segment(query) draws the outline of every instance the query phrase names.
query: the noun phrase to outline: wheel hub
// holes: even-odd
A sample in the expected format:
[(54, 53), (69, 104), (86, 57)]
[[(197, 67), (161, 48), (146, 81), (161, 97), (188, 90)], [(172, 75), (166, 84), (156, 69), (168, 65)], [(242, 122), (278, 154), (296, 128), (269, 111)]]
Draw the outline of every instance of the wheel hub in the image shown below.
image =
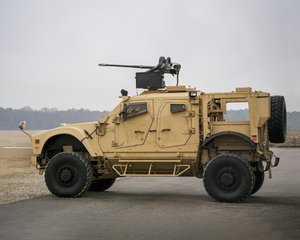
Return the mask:
[(61, 170), (60, 178), (63, 182), (67, 182), (71, 180), (72, 176), (71, 172), (69, 171), (71, 170), (65, 169), (62, 171)]
[(225, 173), (223, 174), (222, 174), (220, 179), (222, 184), (226, 185), (224, 186), (229, 186), (233, 183), (234, 179), (233, 175), (229, 173)]

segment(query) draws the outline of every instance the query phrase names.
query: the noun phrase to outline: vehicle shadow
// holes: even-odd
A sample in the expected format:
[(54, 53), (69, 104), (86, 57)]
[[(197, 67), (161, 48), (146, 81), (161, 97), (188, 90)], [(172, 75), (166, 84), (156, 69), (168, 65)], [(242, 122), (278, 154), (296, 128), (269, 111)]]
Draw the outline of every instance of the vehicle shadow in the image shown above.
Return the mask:
[(181, 202), (186, 204), (188, 202), (191, 204), (195, 203), (200, 204), (202, 203), (216, 205), (245, 205), (249, 206), (253, 205), (257, 206), (261, 205), (266, 206), (289, 206), (300, 207), (300, 196), (251, 196), (241, 202), (237, 203), (229, 203), (217, 202), (204, 192), (202, 193), (189, 193), (161, 192), (150, 191), (144, 192), (131, 192), (109, 191), (102, 192), (87, 192), (84, 196), (94, 199), (113, 201), (141, 202), (139, 203), (151, 201), (162, 202), (166, 201), (171, 202)]
[(192, 194), (177, 193), (171, 192), (156, 192), (152, 191), (142, 192), (130, 192), (110, 191), (106, 191), (104, 192), (87, 192), (85, 196), (90, 198), (102, 200), (117, 201), (136, 201), (141, 202), (146, 201), (144, 202), (151, 201), (170, 201), (174, 202), (174, 201), (178, 202), (182, 201), (186, 203), (187, 201), (194, 202), (199, 202), (203, 201), (207, 202), (212, 200), (209, 196), (205, 195), (201, 195), (196, 193)]
[(260, 204), (277, 205), (287, 205), (296, 206), (300, 207), (300, 196), (250, 196), (246, 201), (246, 203), (251, 204)]

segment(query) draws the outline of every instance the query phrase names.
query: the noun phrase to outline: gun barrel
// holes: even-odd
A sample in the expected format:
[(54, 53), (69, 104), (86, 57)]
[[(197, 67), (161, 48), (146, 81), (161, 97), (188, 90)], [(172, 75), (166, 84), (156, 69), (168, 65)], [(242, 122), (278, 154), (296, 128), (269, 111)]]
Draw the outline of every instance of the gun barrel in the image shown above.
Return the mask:
[(151, 69), (155, 67), (156, 66), (152, 66), (136, 65), (127, 65), (113, 64), (109, 64), (101, 63), (99, 64), (98, 65), (98, 66), (105, 67), (117, 67), (132, 68), (147, 69)]

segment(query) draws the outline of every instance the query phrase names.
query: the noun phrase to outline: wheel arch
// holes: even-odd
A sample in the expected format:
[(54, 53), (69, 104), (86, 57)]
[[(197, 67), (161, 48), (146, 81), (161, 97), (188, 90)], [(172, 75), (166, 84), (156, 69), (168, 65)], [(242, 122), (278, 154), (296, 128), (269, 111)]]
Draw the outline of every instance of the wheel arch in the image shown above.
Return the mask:
[[(33, 153), (35, 156), (39, 156), (45, 153), (45, 149), (49, 148), (50, 144), (55, 142), (58, 139), (62, 139), (58, 141), (61, 142), (61, 141), (67, 145), (71, 145), (67, 142), (69, 141), (74, 144), (80, 149), (84, 149), (93, 157), (103, 156), (103, 153), (101, 149), (98, 144), (98, 142), (96, 139), (98, 136), (93, 135), (94, 136), (88, 136), (83, 130), (87, 129), (91, 135), (95, 132), (93, 128), (89, 125), (77, 127), (78, 126), (72, 126), (60, 127), (46, 131), (38, 132), (40, 133), (33, 134), (32, 138), (33, 144)], [(38, 143), (37, 145), (35, 144), (36, 140)]]
[(42, 151), (41, 153), (44, 155), (48, 152), (63, 152), (63, 146), (72, 146), (74, 151), (77, 152), (88, 152), (88, 150), (84, 144), (79, 139), (74, 136), (70, 134), (58, 134), (48, 138), (45, 142), (43, 146)]
[(223, 132), (217, 133), (209, 137), (203, 142), (201, 146), (202, 148), (206, 148), (209, 144), (213, 142), (214, 140), (219, 139), (223, 137), (231, 136), (236, 137), (244, 141), (245, 142), (249, 143), (250, 146), (252, 150), (255, 150), (256, 148), (256, 143), (251, 140), (250, 138), (243, 134), (236, 132), (230, 131), (227, 131)]
[(256, 149), (257, 144), (250, 139), (250, 138), (243, 134), (237, 132), (229, 131), (225, 131), (223, 132), (217, 133), (209, 137), (203, 142), (199, 145), (198, 150), (195, 167), (195, 176), (201, 178), (203, 177), (204, 165), (202, 164), (207, 164), (213, 157), (217, 157), (213, 153), (211, 156), (211, 151), (210, 147), (212, 143), (213, 143), (217, 140), (228, 137), (234, 137), (238, 139), (240, 139), (245, 143), (249, 144), (249, 150), (253, 151), (257, 150)]

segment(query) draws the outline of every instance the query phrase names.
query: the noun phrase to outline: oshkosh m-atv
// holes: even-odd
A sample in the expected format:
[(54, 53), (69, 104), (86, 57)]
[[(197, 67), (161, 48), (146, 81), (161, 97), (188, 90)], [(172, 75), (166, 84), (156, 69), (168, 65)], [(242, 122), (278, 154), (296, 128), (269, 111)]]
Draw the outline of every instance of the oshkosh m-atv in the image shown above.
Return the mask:
[[(231, 202), (241, 201), (258, 191), (264, 182), (264, 172), (268, 171), (271, 178), (271, 167), (278, 166), (279, 160), (269, 148), (269, 143), (284, 143), (286, 134), (286, 108), (284, 96), (272, 96), (268, 93), (260, 91), (252, 91), (250, 87), (237, 88), (233, 92), (211, 93), (205, 93), (196, 89), (178, 85), (178, 77), (181, 66), (171, 62), (170, 58), (161, 57), (157, 66), (120, 65), (112, 64), (98, 64), (102, 66), (129, 67), (147, 69), (147, 72), (136, 72), (136, 87), (144, 89), (142, 93), (136, 96), (128, 96), (127, 91), (122, 89), (121, 102), (112, 110), (108, 116), (97, 121), (74, 124), (66, 124), (53, 129), (29, 135), (32, 141), (33, 151), (33, 161), (40, 173), (45, 173), (45, 181), (48, 188), (55, 195), (61, 197), (77, 197), (89, 190), (104, 191), (111, 187), (117, 178), (140, 176), (153, 177), (162, 176), (183, 177), (192, 176), (203, 179), (204, 186), (208, 194), (218, 201)], [(230, 118), (228, 109), (231, 104), (245, 104), (244, 118), (238, 120)], [(164, 74), (171, 74), (177, 76), (177, 86), (165, 86)], [(24, 132), (24, 122), (19, 126)]]

